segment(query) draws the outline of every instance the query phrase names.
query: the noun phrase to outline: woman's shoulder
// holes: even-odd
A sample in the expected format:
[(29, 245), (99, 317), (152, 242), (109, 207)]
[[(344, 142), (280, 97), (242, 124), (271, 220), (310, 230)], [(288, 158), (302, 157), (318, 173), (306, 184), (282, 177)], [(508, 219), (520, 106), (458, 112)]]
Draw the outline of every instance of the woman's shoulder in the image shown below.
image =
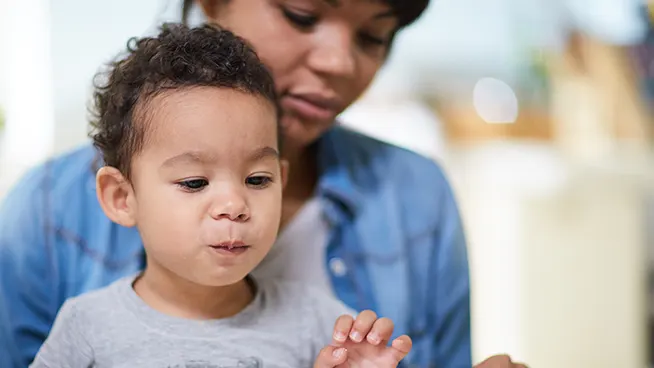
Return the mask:
[(359, 159), (349, 160), (354, 163), (361, 162), (360, 158), (367, 158), (379, 160), (385, 163), (404, 167), (409, 166), (427, 170), (433, 173), (437, 173), (442, 174), (442, 170), (435, 160), (414, 151), (372, 137), (345, 127), (339, 126), (331, 131), (332, 141), (339, 145), (340, 152), (353, 157), (358, 156)]
[(63, 190), (78, 190), (81, 181), (88, 182), (89, 178), (95, 179), (94, 163), (98, 158), (97, 151), (90, 145), (84, 145), (68, 152), (51, 158), (44, 162), (28, 170), (18, 181), (13, 187), (9, 194), (20, 192), (26, 192), (40, 190), (54, 191)]
[(344, 127), (337, 127), (330, 132), (332, 145), (338, 145), (337, 154), (341, 155), (340, 164), (349, 165), (357, 171), (372, 174), (377, 180), (394, 182), (404, 190), (406, 185), (410, 185), (413, 191), (428, 190), (429, 194), (433, 194), (434, 189), (444, 189), (449, 192), (449, 183), (443, 169), (436, 160), (405, 148), (388, 143)]
[(36, 211), (41, 214), (43, 225), (48, 224), (50, 228), (59, 228), (64, 223), (78, 223), (80, 218), (88, 217), (95, 213), (99, 213), (95, 190), (95, 174), (94, 163), (98, 157), (94, 148), (90, 145), (85, 145), (67, 153), (54, 157), (39, 165), (30, 169), (10, 188), (5, 197), (0, 208), (0, 213), (22, 214), (28, 217)]
[[(333, 175), (338, 177), (336, 183), (344, 183), (349, 187), (348, 192), (353, 194), (355, 202), (360, 207), (366, 207), (366, 211), (360, 211), (373, 225), (385, 220), (389, 225), (393, 221), (403, 221), (402, 229), (412, 236), (416, 234), (433, 233), (433, 229), (444, 226), (445, 222), (458, 219), (458, 212), (454, 192), (444, 171), (435, 160), (403, 148), (364, 135), (345, 128), (340, 127), (330, 132), (330, 145), (332, 149), (324, 154), (331, 155), (331, 165), (337, 165)], [(381, 220), (382, 214), (391, 212), (399, 214)]]
[(51, 176), (55, 179), (56, 186), (65, 187), (71, 184), (78, 184), (79, 180), (86, 181), (91, 177), (95, 183), (95, 174), (97, 170), (102, 164), (101, 158), (96, 149), (91, 144), (86, 144), (63, 154), (53, 157), (41, 165), (41, 170), (48, 171)]

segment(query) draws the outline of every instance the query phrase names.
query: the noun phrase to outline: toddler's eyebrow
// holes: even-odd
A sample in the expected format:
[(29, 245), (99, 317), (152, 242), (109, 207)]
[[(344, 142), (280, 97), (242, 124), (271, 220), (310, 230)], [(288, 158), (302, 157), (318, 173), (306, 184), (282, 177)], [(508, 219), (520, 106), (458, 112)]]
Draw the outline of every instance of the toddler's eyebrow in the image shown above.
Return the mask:
[(179, 164), (202, 163), (200, 164), (208, 163), (213, 161), (213, 157), (209, 157), (209, 156), (203, 153), (195, 151), (188, 151), (178, 155), (170, 158), (165, 161), (162, 165), (162, 167), (170, 167)]
[(280, 156), (278, 151), (275, 149), (269, 146), (265, 146), (255, 150), (249, 155), (248, 160), (251, 161), (259, 161), (268, 158), (272, 158), (279, 159)]
[[(207, 164), (215, 161), (215, 158), (202, 152), (189, 151), (167, 159), (162, 165), (162, 167), (171, 167), (180, 164), (190, 164), (194, 163)], [(259, 148), (250, 153), (247, 158), (248, 161), (254, 162), (269, 158), (279, 159), (280, 156), (277, 150), (266, 145), (265, 147)]]

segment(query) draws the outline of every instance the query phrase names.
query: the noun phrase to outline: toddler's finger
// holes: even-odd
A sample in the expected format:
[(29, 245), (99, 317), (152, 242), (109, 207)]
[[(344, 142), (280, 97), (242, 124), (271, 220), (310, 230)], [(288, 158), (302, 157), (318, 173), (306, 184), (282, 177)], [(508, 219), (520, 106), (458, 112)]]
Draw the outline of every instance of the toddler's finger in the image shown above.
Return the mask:
[(390, 348), (395, 359), (398, 363), (405, 358), (407, 354), (411, 351), (412, 347), (412, 341), (410, 337), (406, 335), (403, 335), (393, 340), (392, 345)]
[(385, 341), (389, 341), (393, 333), (394, 325), (391, 319), (385, 318), (380, 318), (374, 322), (373, 326), (367, 336), (367, 341), (373, 345), (377, 345)]
[(352, 329), (349, 334), (351, 340), (357, 343), (363, 341), (364, 337), (368, 334), (374, 323), (377, 319), (377, 315), (373, 311), (369, 310), (365, 310), (360, 313), (359, 314), (354, 322)]
[(347, 339), (349, 333), (352, 328), (354, 320), (352, 316), (348, 315), (341, 315), (335, 323), (332, 339), (333, 339), (333, 345), (338, 346), (344, 343)]

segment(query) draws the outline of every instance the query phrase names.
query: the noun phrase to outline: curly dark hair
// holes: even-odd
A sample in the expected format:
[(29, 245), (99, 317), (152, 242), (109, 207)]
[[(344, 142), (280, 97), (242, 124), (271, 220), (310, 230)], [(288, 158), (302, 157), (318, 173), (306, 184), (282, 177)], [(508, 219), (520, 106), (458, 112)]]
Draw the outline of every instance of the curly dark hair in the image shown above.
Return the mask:
[(209, 24), (193, 28), (182, 24), (166, 23), (161, 28), (157, 37), (131, 38), (127, 44), (127, 54), (110, 63), (108, 71), (98, 73), (94, 81), (94, 94), (90, 135), (95, 146), (101, 151), (105, 164), (117, 168), (129, 179), (132, 157), (143, 148), (147, 126), (144, 120), (149, 102), (156, 96), (167, 91), (197, 87), (211, 87), (228, 88), (263, 97), (272, 103), (279, 112), (273, 78), (247, 42), (228, 31)]

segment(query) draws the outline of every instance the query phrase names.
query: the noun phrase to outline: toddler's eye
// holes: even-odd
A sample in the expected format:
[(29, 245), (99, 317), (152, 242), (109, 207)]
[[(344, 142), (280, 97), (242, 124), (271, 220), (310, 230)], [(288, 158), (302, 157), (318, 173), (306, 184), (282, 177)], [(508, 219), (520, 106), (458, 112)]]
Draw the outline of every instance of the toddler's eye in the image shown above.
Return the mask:
[(246, 179), (246, 184), (249, 186), (259, 189), (267, 187), (272, 181), (273, 180), (269, 177), (265, 176), (251, 176)]
[(188, 179), (190, 180), (185, 180), (177, 183), (181, 188), (187, 191), (192, 192), (198, 191), (209, 184), (207, 180), (205, 179)]

